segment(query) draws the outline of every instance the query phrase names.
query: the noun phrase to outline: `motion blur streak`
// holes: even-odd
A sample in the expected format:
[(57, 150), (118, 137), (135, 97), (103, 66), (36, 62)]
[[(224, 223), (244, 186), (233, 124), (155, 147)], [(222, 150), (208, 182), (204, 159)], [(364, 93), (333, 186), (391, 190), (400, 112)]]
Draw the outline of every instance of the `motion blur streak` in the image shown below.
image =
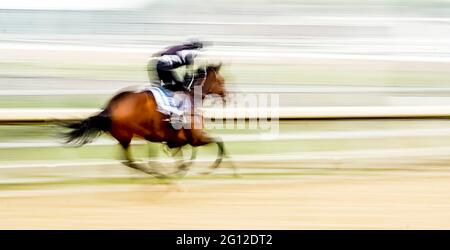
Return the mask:
[[(450, 105), (450, 2), (442, 0), (315, 0), (247, 1), (225, 0), (140, 0), (92, 1), (9, 0), (0, 2), (0, 110), (27, 109), (100, 109), (115, 92), (128, 86), (146, 85), (154, 73), (148, 63), (153, 54), (163, 48), (192, 37), (208, 42), (195, 64), (221, 62), (227, 90), (235, 94), (276, 94), (280, 107), (369, 108), (409, 107), (446, 110)], [(199, 159), (184, 178), (170, 181), (157, 180), (119, 165), (120, 152), (106, 134), (94, 144), (79, 148), (62, 147), (58, 138), (59, 130), (49, 123), (0, 125), (0, 228), (73, 228), (222, 229), (377, 228), (450, 229), (450, 122), (447, 118), (373, 119), (297, 120), (279, 121), (279, 135), (267, 137), (267, 131), (259, 128), (210, 129), (211, 134), (221, 136), (241, 176), (234, 178), (228, 161), (211, 176), (199, 175), (217, 152), (213, 146), (199, 149)], [(160, 145), (138, 141), (131, 147), (136, 158), (162, 163), (162, 168), (171, 168), (174, 162), (163, 153)], [(215, 107), (214, 100), (207, 100), (207, 106)]]

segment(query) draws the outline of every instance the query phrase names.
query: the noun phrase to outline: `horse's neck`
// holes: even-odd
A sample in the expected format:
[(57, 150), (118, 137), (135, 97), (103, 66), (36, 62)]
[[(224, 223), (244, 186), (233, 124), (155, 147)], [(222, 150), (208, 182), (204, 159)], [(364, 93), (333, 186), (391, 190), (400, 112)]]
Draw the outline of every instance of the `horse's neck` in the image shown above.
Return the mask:
[(197, 86), (201, 86), (202, 95), (202, 99), (204, 99), (208, 93), (209, 85), (208, 76), (203, 77), (197, 78), (195, 83), (191, 89), (190, 94), (193, 99), (195, 92), (191, 90), (195, 90), (196, 85)]
[[(190, 100), (193, 101), (194, 99), (195, 97), (196, 99), (196, 95), (195, 91), (191, 91), (191, 92), (186, 93)], [(203, 87), (202, 89), (201, 100), (203, 101), (206, 97), (207, 93), (206, 95), (203, 91)]]
[(209, 93), (208, 92), (211, 86), (209, 85), (211, 85), (211, 81), (209, 75), (211, 74), (207, 74), (205, 78), (204, 80), (203, 78), (202, 91), (202, 95), (204, 99)]

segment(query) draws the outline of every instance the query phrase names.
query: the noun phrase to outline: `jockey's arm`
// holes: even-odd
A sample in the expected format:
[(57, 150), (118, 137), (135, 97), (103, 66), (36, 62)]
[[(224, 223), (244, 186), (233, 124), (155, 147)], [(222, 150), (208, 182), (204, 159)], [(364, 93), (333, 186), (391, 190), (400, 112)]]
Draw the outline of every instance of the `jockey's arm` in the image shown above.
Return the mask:
[(191, 51), (191, 52), (187, 54), (185, 58), (186, 58), (186, 63), (185, 68), (186, 66), (186, 72), (192, 75), (194, 72), (194, 59), (197, 55), (198, 54), (194, 51)]

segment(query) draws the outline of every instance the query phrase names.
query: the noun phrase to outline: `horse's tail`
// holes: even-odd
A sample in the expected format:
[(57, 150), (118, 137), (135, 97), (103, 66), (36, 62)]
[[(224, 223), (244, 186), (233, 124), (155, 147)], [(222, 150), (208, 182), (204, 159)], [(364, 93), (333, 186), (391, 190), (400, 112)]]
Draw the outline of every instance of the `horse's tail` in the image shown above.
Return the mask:
[(104, 132), (110, 131), (112, 122), (108, 111), (106, 109), (100, 113), (94, 116), (92, 116), (84, 120), (78, 122), (63, 124), (63, 126), (70, 129), (68, 132), (63, 134), (63, 136), (66, 140), (65, 139), (65, 143), (78, 145), (80, 146), (91, 142), (100, 135)]

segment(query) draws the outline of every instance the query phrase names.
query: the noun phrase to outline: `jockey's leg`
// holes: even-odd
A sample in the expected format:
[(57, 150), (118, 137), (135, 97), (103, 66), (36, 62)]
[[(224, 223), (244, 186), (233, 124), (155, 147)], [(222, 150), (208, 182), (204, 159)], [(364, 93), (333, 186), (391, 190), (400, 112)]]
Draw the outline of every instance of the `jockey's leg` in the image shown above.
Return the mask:
[(181, 91), (179, 90), (184, 91), (185, 89), (185, 84), (184, 82), (179, 80), (175, 74), (176, 73), (172, 72), (172, 77), (174, 84), (174, 90), (177, 91)]
[(172, 85), (174, 80), (173, 75), (171, 64), (167, 62), (163, 61), (158, 61), (157, 66), (156, 64), (157, 73), (159, 78), (163, 83), (165, 85)]
[(185, 90), (185, 85), (183, 81), (180, 81), (174, 71), (175, 67), (170, 63), (163, 60), (159, 60), (156, 66), (156, 67), (159, 79), (163, 82), (163, 84), (166, 88), (170, 90), (175, 91)]

